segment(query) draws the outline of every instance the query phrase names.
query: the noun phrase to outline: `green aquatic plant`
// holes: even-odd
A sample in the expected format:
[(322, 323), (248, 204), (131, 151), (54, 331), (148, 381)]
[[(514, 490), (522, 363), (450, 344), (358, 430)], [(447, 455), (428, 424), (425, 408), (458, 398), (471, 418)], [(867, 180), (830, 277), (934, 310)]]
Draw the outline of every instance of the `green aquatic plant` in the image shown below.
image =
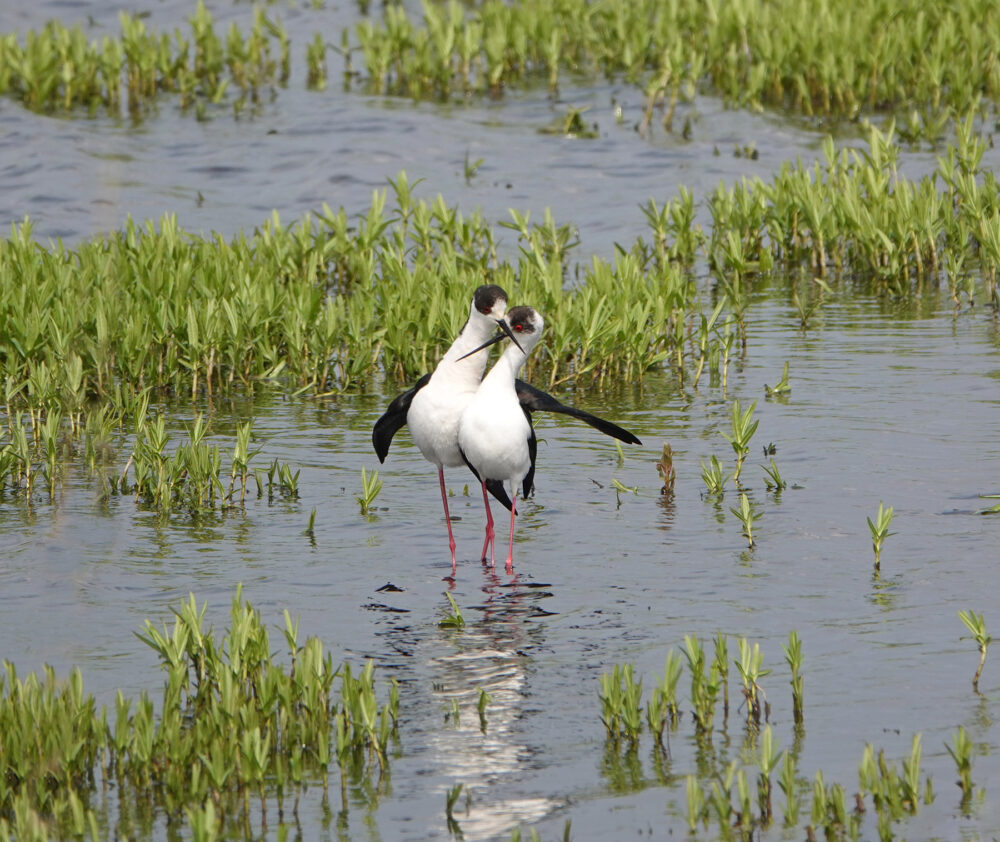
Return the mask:
[(878, 815), (880, 832), (882, 827), (907, 815), (917, 814), (921, 802), (932, 798), (932, 788), (929, 783), (922, 787), (920, 782), (922, 753), (921, 734), (915, 734), (912, 741), (910, 755), (903, 759), (901, 770), (885, 758), (884, 751), (879, 750), (877, 758), (873, 747), (868, 743), (865, 748), (859, 770), (859, 781), (862, 792), (871, 794)]
[(796, 631), (792, 630), (789, 634), (788, 644), (783, 646), (786, 661), (791, 671), (791, 681), (793, 704), (793, 721), (798, 725), (803, 722), (803, 680), (801, 672), (803, 660), (801, 641)]
[(952, 745), (945, 744), (945, 748), (955, 762), (959, 777), (956, 783), (961, 788), (964, 801), (970, 799), (973, 791), (973, 784), (971, 776), (974, 746), (964, 727), (960, 725), (952, 738)]
[(453, 814), (454, 808), (464, 788), (464, 784), (458, 782), (448, 790), (446, 794), (446, 823), (449, 833), (458, 838), (462, 838), (461, 830), (459, 825)]
[[(477, 213), (465, 215), (439, 197), (431, 203), (414, 197), (412, 183), (401, 173), (355, 218), (325, 206), (288, 227), (275, 215), (251, 235), (199, 237), (182, 230), (171, 215), (69, 247), (36, 243), (27, 220), (0, 241), (0, 371), (7, 410), (38, 414), (58, 406), (73, 430), (94, 401), (112, 407), (123, 383), (163, 398), (184, 393), (197, 397), (276, 387), (298, 394), (323, 395), (361, 388), (376, 376), (407, 379), (431, 369), (461, 325), (469, 287), (489, 274), (536, 303), (550, 322), (542, 352), (531, 357), (525, 375), (554, 385), (569, 381), (601, 385), (608, 377), (637, 380), (650, 370), (669, 368), (681, 383), (698, 382), (704, 368), (724, 388), (739, 329), (739, 314), (750, 308), (749, 276), (707, 311), (689, 265), (734, 233), (752, 263), (766, 252), (792, 269), (820, 261), (877, 295), (906, 290), (953, 254), (976, 253), (967, 268), (995, 290), (996, 261), (988, 245), (992, 233), (979, 220), (1000, 218), (1000, 195), (994, 174), (982, 168), (982, 142), (965, 119), (934, 174), (914, 183), (899, 175), (892, 129), (870, 129), (867, 148), (837, 150), (829, 139), (815, 164), (787, 164), (770, 181), (752, 180), (713, 195), (714, 228), (707, 237), (694, 222), (694, 198), (688, 191), (660, 206), (645, 208), (652, 243), (641, 237), (616, 249), (613, 259), (570, 265), (577, 231), (547, 214), (539, 224), (516, 211), (503, 227), (516, 232), (516, 255), (505, 259), (497, 248), (498, 230)], [(9, 455), (6, 468), (25, 481), (37, 466), (16, 468)], [(820, 221), (808, 222), (813, 206), (831, 206)]]
[(362, 493), (355, 498), (359, 504), (362, 516), (368, 516), (372, 505), (380, 492), (383, 485), (382, 481), (379, 477), (379, 472), (375, 470), (369, 474), (366, 469), (362, 467), (361, 475), (362, 485)]
[(560, 135), (567, 138), (578, 138), (591, 139), (599, 137), (599, 133), (596, 123), (588, 125), (583, 118), (583, 114), (590, 110), (590, 105), (579, 108), (569, 106), (565, 114), (557, 117), (549, 124), (539, 129), (539, 133), (544, 134)]
[(459, 629), (464, 628), (466, 622), (461, 612), (459, 607), (451, 594), (446, 591), (444, 593), (451, 607), (451, 612), (445, 611), (445, 615), (439, 623), (442, 628), (454, 628)]
[[(1000, 513), (1000, 501), (998, 503), (988, 508), (981, 511), (980, 514), (995, 514)], [(1000, 495), (979, 495), (984, 499), (996, 499), (1000, 500)]]
[[(761, 466), (765, 474), (765, 485), (768, 491), (780, 492), (787, 487), (787, 481), (782, 477), (776, 464), (772, 458), (768, 466)], [(775, 497), (777, 500), (777, 493)]]
[[(365, 779), (381, 773), (387, 762), (386, 746), (397, 728), (398, 690), (394, 684), (384, 705), (377, 702), (373, 663), (369, 661), (356, 679), (346, 664), (337, 670), (318, 639), (298, 640), (298, 627), (285, 611), (285, 633), (291, 665), (281, 663), (272, 651), (262, 617), (237, 591), (231, 606), (229, 627), (221, 637), (205, 626), (206, 604), (199, 608), (193, 595), (174, 609), (174, 623), (159, 628), (149, 621), (136, 636), (155, 652), (165, 675), (162, 701), (157, 707), (145, 692), (136, 699), (118, 693), (112, 710), (98, 709), (93, 697), (84, 693), (81, 673), (74, 669), (67, 681), (57, 681), (53, 669), (21, 679), (8, 661), (0, 685), (0, 749), (6, 769), (0, 788), (0, 838), (106, 838), (104, 830), (98, 831), (93, 804), (106, 789), (114, 788), (121, 808), (116, 827), (129, 836), (141, 835), (135, 812), (127, 805), (143, 803), (160, 815), (187, 816), (193, 836), (213, 837), (225, 824), (249, 828), (255, 814), (266, 828), (268, 805), (277, 802), (280, 815), (285, 793), (294, 794), (296, 804), (304, 787), (326, 783), (331, 744), (337, 742), (340, 766)], [(340, 698), (331, 689), (338, 674), (343, 679)]]
[(778, 783), (786, 799), (784, 809), (784, 827), (793, 827), (797, 825), (801, 806), (800, 788), (797, 776), (797, 759), (791, 751), (785, 751), (783, 755), (782, 766), (778, 779)]
[(687, 660), (691, 677), (690, 698), (693, 708), (692, 712), (698, 734), (704, 738), (712, 734), (716, 706), (720, 687), (718, 674), (714, 668), (707, 668), (705, 652), (700, 640), (695, 636), (685, 635), (683, 653)]
[(661, 457), (655, 464), (658, 474), (663, 484), (661, 490), (661, 494), (668, 497), (672, 496), (673, 494), (676, 477), (676, 470), (673, 463), (674, 453), (670, 444), (664, 443), (662, 449)]
[(601, 719), (605, 726), (609, 740), (617, 742), (622, 736), (634, 745), (638, 740), (642, 725), (641, 704), (642, 682), (635, 682), (633, 665), (629, 664), (615, 665), (610, 673), (605, 673), (600, 676), (600, 686), (599, 695), (602, 710)]
[(463, 167), (464, 177), (466, 184), (471, 185), (472, 180), (483, 163), (485, 159), (479, 158), (474, 161), (471, 160), (468, 151), (466, 151)]
[(238, 114), (248, 102), (257, 103), (264, 91), (287, 81), (290, 73), (290, 43), (282, 24), (267, 17), (262, 9), (255, 9), (249, 32), (232, 23), (224, 40), (216, 31), (212, 16), (200, 0), (189, 20), (191, 36), (185, 37), (178, 28), (172, 36), (148, 30), (141, 16), (123, 12), (119, 14), (120, 36), (90, 42), (80, 27), (67, 28), (57, 21), (49, 21), (40, 31), (30, 30), (22, 41), (14, 34), (0, 37), (0, 93), (14, 93), (28, 108), (42, 112), (69, 111), (83, 107), (94, 113), (101, 108), (116, 115), (125, 104), (132, 119), (140, 119), (150, 112), (154, 101), (168, 91), (177, 95), (183, 111), (194, 105), (194, 113), (203, 119), (210, 105), (219, 105), (230, 91), (234, 110)]
[(745, 637), (738, 640), (739, 659), (734, 661), (743, 684), (743, 693), (746, 706), (746, 721), (748, 726), (759, 727), (762, 715), (767, 718), (769, 706), (766, 701), (763, 691), (759, 683), (759, 679), (769, 674), (771, 670), (763, 669), (762, 664), (762, 655), (759, 644), (755, 643), (751, 646)]
[(487, 729), (487, 723), (486, 710), (493, 698), (482, 688), (480, 688), (478, 697), (477, 708), (480, 724), (480, 731), (485, 734)]
[(666, 656), (662, 679), (654, 685), (651, 697), (646, 707), (647, 723), (658, 745), (663, 745), (663, 737), (668, 725), (672, 729), (678, 725), (679, 709), (676, 696), (678, 683), (682, 673), (682, 664), (679, 656), (671, 647)]
[(708, 495), (721, 495), (724, 491), (725, 485), (728, 477), (724, 475), (721, 465), (714, 455), (710, 457), (710, 463), (706, 466), (703, 460), (701, 464), (702, 478), (706, 486)]
[(791, 389), (789, 382), (789, 363), (787, 360), (784, 364), (783, 372), (779, 381), (772, 387), (765, 384), (764, 388), (766, 397), (771, 398), (786, 395), (790, 393)]
[(894, 511), (893, 507), (884, 508), (883, 504), (881, 500), (875, 521), (868, 517), (867, 521), (872, 538), (872, 544), (875, 556), (874, 568), (877, 574), (880, 569), (880, 559), (882, 547), (887, 537), (895, 533), (889, 532), (889, 527), (893, 518)]
[(749, 548), (753, 550), (755, 543), (753, 524), (762, 517), (762, 513), (754, 511), (749, 501), (748, 495), (741, 491), (740, 496), (740, 508), (730, 507), (730, 511), (735, 515), (742, 525), (744, 537), (747, 539)]
[(734, 482), (739, 483), (741, 473), (744, 461), (749, 452), (749, 443), (758, 426), (759, 421), (752, 418), (756, 404), (754, 400), (747, 409), (743, 411), (738, 400), (734, 400), (731, 410), (731, 432), (722, 432), (723, 437), (729, 441), (736, 457), (736, 467), (733, 477)]
[(621, 508), (621, 495), (624, 493), (631, 493), (637, 496), (639, 491), (638, 486), (632, 487), (625, 486), (617, 478), (613, 478), (611, 484), (616, 493), (617, 508)]
[(729, 672), (728, 639), (721, 631), (717, 631), (713, 639), (713, 659), (710, 669), (711, 674), (715, 676), (720, 687), (723, 709), (723, 722), (727, 724), (729, 713)]
[(980, 693), (978, 684), (986, 659), (988, 647), (992, 640), (991, 636), (987, 633), (984, 619), (982, 614), (978, 614), (971, 610), (965, 611), (959, 611), (958, 616), (972, 635), (977, 644), (980, 656), (979, 663), (972, 682), (974, 691), (978, 694)]
[(739, 762), (733, 759), (725, 768), (724, 773), (717, 774), (714, 779), (710, 781), (710, 792), (707, 803), (703, 809), (706, 814), (710, 811), (714, 814), (724, 838), (731, 838), (731, 828), (733, 824), (732, 788), (739, 766)]
[[(854, 119), (871, 110), (900, 112), (909, 138), (937, 137), (951, 114), (969, 109), (980, 95), (997, 100), (998, 84), (989, 71), (991, 38), (997, 27), (984, 8), (968, 0), (931, 10), (895, 9), (891, 15), (882, 5), (855, 0), (837, 13), (815, 9), (802, 0), (783, 0), (775, 4), (752, 2), (717, 7), (682, 1), (663, 16), (653, 0), (642, 0), (624, 7), (605, 6), (584, 0), (520, 0), (511, 4), (490, 0), (466, 11), (457, 3), (422, 6), (422, 20), (397, 7), (387, 7), (378, 23), (363, 19), (354, 30), (366, 74), (362, 82), (373, 91), (422, 98), (481, 92), (500, 97), (504, 90), (538, 79), (555, 93), (561, 75), (568, 71), (620, 78), (639, 87), (646, 102), (640, 132), (649, 132), (654, 109), (661, 108), (663, 129), (672, 130), (676, 109), (693, 98), (696, 88), (707, 85), (732, 106), (755, 108), (772, 106), (810, 115)], [(960, 59), (954, 59), (956, 43), (966, 44)]]
[(703, 818), (705, 807), (705, 800), (703, 790), (696, 775), (686, 775), (686, 813), (689, 830), (693, 834), (697, 829), (698, 822)]

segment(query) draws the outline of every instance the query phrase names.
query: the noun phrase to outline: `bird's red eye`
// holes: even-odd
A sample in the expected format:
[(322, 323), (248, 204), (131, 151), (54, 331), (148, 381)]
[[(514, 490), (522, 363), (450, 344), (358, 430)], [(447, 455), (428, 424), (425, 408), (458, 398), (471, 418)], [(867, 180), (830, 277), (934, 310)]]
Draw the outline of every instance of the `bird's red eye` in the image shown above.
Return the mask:
[(484, 315), (488, 315), (491, 311), (489, 307), (484, 306), (478, 308), (479, 312)]
[(513, 326), (513, 330), (517, 332), (522, 332), (524, 327), (520, 324), (516, 324)]

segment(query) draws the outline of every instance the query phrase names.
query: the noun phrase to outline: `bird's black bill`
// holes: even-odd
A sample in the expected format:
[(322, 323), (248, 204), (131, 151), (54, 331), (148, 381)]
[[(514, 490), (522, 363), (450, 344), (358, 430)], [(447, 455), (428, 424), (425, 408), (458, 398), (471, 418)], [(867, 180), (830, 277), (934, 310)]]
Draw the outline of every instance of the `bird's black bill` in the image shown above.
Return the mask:
[(523, 350), (505, 319), (496, 319), (497, 322), (502, 332), (497, 334), (493, 337), (478, 347), (459, 358), (461, 360), (478, 352), (506, 338), (510, 338), (513, 343), (523, 352)]

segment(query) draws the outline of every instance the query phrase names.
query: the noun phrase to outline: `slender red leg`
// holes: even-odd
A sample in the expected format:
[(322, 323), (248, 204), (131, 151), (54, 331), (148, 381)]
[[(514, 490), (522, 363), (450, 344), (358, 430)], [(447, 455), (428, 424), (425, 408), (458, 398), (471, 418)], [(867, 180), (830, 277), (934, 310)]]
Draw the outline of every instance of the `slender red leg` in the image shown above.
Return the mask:
[(453, 535), (451, 526), (446, 487), (443, 472), (443, 467), (439, 467), (439, 479), (441, 492), (449, 538), (449, 545), (451, 554), (452, 570), (453, 576), (456, 571), (456, 558), (455, 554), (456, 544)]
[(485, 532), (485, 539), (481, 555), (482, 562), (486, 562), (486, 557), (487, 547), (489, 547), (490, 553), (490, 564), (491, 568), (495, 568), (494, 557), (494, 539), (495, 535), (494, 526), (494, 522), (491, 513), (490, 505), (485, 482), (482, 482), (482, 488), (487, 520)]
[(512, 501), (511, 514), (509, 552), (506, 561), (505, 569), (507, 574), (513, 574), (513, 551), (514, 529), (517, 495), (517, 491), (515, 487)]

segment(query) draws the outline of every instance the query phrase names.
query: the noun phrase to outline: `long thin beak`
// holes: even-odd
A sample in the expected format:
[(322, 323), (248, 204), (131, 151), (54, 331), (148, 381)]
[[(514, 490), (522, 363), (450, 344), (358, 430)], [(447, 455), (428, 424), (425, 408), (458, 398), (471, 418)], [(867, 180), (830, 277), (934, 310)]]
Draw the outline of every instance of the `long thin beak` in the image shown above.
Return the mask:
[(459, 360), (464, 359), (488, 347), (501, 341), (505, 338), (509, 338), (523, 353), (523, 349), (518, 342), (514, 334), (505, 319), (496, 319), (497, 323), (501, 331), (480, 346), (459, 358)]

